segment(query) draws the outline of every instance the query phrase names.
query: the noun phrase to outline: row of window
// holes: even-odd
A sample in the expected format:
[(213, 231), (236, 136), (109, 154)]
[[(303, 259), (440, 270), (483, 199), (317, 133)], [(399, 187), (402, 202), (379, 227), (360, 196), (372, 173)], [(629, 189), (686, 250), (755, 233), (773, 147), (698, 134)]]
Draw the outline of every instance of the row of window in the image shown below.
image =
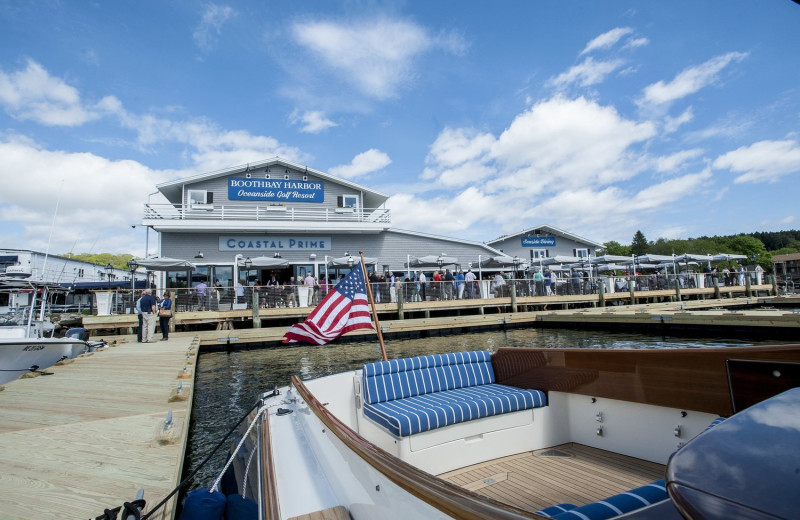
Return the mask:
[[(191, 189), (187, 191), (187, 197), (190, 207), (213, 204), (213, 191)], [(358, 195), (343, 195), (337, 197), (337, 208), (350, 208), (354, 209), (358, 207)]]

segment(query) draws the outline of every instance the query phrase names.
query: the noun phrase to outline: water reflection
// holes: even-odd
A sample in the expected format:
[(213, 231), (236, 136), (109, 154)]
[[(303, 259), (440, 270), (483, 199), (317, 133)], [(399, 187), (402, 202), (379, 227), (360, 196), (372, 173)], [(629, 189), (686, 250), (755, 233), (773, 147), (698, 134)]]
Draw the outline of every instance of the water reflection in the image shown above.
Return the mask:
[[(257, 395), (274, 387), (287, 385), (292, 375), (299, 374), (304, 380), (359, 368), (365, 363), (379, 360), (381, 356), (378, 344), (373, 342), (354, 342), (321, 347), (305, 345), (206, 353), (201, 354), (197, 367), (193, 414), (185, 464), (188, 473), (210, 452), (219, 440), (255, 403)], [(483, 349), (493, 352), (500, 347), (579, 348), (700, 348), (755, 344), (751, 342), (717, 338), (691, 339), (640, 334), (560, 329), (540, 329), (536, 328), (452, 335), (419, 339), (400, 339), (389, 341), (386, 346), (389, 358)], [(227, 452), (226, 446), (195, 477), (191, 488), (209, 486), (223, 466)]]

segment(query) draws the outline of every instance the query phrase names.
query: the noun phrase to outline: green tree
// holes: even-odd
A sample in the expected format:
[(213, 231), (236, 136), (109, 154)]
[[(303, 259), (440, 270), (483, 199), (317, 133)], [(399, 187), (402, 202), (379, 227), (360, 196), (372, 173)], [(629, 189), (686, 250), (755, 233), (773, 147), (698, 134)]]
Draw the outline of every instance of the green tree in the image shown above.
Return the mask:
[(648, 244), (647, 240), (645, 236), (641, 231), (642, 230), (637, 230), (633, 237), (633, 239), (630, 248), (631, 253), (637, 255), (637, 256), (646, 254), (648, 249)]
[(135, 256), (128, 254), (96, 253), (97, 254), (86, 253), (82, 253), (80, 254), (64, 254), (60, 256), (69, 256), (74, 259), (92, 263), (103, 266), (111, 264), (114, 268), (128, 270), (127, 262)]
[(604, 254), (612, 255), (625, 256), (631, 256), (631, 251), (630, 246), (625, 246), (615, 241), (604, 242)]

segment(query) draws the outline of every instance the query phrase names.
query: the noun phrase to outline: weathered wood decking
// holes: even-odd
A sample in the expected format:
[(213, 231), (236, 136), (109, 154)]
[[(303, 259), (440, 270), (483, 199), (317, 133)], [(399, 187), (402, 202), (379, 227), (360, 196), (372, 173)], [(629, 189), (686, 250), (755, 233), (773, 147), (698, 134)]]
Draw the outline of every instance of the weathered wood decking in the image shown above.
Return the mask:
[[(138, 489), (143, 488), (148, 508), (153, 507), (177, 485), (181, 477), (193, 389), (193, 371), (198, 349), (194, 336), (175, 337), (150, 344), (125, 342), (77, 359), (69, 364), (48, 369), (53, 375), (13, 381), (0, 394), (0, 484), (0, 518), (34, 519), (47, 518), (91, 518), (133, 499)], [(173, 499), (153, 518), (170, 518), (175, 507)], [(169, 410), (173, 412), (173, 428), (164, 432), (162, 426)], [(190, 377), (178, 378), (186, 363)], [(182, 381), (182, 396), (176, 396), (177, 383)]]

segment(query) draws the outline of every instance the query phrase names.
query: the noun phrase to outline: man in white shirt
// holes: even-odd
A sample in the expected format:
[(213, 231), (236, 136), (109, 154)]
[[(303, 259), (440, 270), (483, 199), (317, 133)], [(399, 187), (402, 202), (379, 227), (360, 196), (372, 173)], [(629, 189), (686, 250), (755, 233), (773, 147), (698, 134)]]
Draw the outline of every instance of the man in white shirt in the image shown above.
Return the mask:
[(474, 273), (469, 269), (465, 275), (465, 281), (467, 290), (468, 298), (473, 300), (475, 289), (474, 284), (476, 277)]

